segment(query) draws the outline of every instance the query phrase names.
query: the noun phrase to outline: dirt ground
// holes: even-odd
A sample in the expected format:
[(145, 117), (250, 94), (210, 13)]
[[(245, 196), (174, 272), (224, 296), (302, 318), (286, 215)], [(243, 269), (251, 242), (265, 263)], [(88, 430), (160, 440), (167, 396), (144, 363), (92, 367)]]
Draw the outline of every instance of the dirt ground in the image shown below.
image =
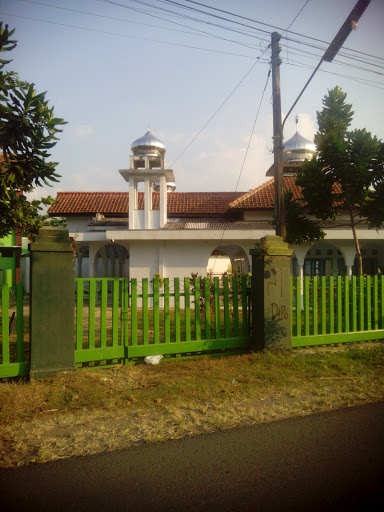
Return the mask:
[[(48, 383), (44, 392), (30, 384), (9, 384), (8, 397), (15, 391), (32, 393), (26, 399), (40, 401), (40, 405), (28, 414), (28, 405), (18, 405), (25, 408), (25, 419), (21, 410), (10, 422), (0, 425), (0, 467), (13, 467), (34, 462), (44, 462), (79, 455), (89, 455), (145, 443), (152, 443), (229, 429), (244, 425), (263, 423), (368, 403), (378, 402), (384, 400), (384, 375), (363, 369), (348, 373), (349, 361), (344, 367), (335, 359), (332, 369), (332, 354), (341, 354), (349, 350), (348, 346), (294, 350), (284, 357), (269, 355), (266, 360), (256, 355), (235, 356), (231, 358), (203, 358), (199, 360), (163, 362), (157, 367), (142, 365), (104, 370), (80, 370), (77, 374), (90, 384), (101, 403), (97, 406), (88, 405), (92, 399), (91, 391), (83, 391), (85, 386), (74, 387), (72, 372), (60, 374)], [(382, 349), (383, 343), (354, 344), (354, 351)], [(57, 404), (51, 396), (53, 388), (66, 394), (67, 405)], [(273, 374), (271, 369), (279, 362), (281, 366)], [(300, 375), (294, 376), (295, 364), (299, 369)], [(382, 352), (377, 356), (382, 366)], [(207, 377), (206, 384), (199, 384)], [(314, 371), (316, 365), (322, 369)], [(293, 372), (290, 378), (290, 365)]]

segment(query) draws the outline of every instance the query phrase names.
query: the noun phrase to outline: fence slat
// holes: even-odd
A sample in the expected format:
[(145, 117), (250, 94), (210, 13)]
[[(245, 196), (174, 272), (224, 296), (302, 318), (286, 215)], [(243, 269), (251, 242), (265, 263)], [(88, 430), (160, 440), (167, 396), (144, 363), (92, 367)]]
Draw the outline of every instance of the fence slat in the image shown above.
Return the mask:
[(131, 345), (136, 347), (138, 339), (137, 333), (138, 327), (138, 322), (137, 299), (137, 279), (134, 277), (131, 281)]
[(84, 304), (83, 295), (84, 280), (78, 279), (76, 285), (76, 343), (76, 350), (82, 349), (83, 331), (83, 308)]
[(341, 276), (337, 276), (336, 298), (337, 310), (337, 333), (341, 333), (342, 331), (342, 291), (341, 280)]
[(210, 341), (211, 337), (211, 304), (210, 285), (210, 281), (208, 277), (204, 277), (204, 291), (205, 313), (205, 339)]
[(369, 274), (366, 278), (366, 330), (371, 330), (372, 322), (372, 316), (371, 291), (372, 293), (371, 286), (371, 277)]
[(220, 318), (220, 285), (219, 278), (215, 276), (214, 281), (214, 311), (215, 319), (214, 317), (215, 323), (215, 339), (219, 339), (220, 337), (220, 323), (221, 325)]
[(237, 277), (233, 275), (232, 282), (232, 295), (233, 305), (234, 331), (234, 335), (235, 337), (239, 336), (239, 320), (238, 299), (238, 284)]
[(242, 333), (244, 336), (247, 335), (248, 331), (248, 310), (247, 289), (247, 276), (242, 275), (244, 276), (241, 276), (241, 290), (242, 312)]
[(88, 317), (88, 348), (91, 349), (95, 348), (95, 318), (96, 296), (96, 281), (90, 278), (89, 285), (89, 302), (88, 309), (89, 313)]
[(350, 321), (349, 316), (350, 304), (349, 283), (349, 278), (345, 276), (344, 281), (344, 328), (345, 332), (349, 332), (350, 330)]
[(378, 277), (379, 276), (375, 275), (373, 281), (373, 329), (376, 330), (379, 328), (379, 321), (378, 308), (379, 298), (378, 281)]
[(196, 277), (194, 279), (194, 290), (195, 312), (195, 339), (198, 341), (202, 340), (201, 339), (201, 325), (200, 302), (200, 278)]
[(23, 311), (24, 295), (23, 284), (19, 282), (16, 286), (16, 330), (17, 334), (16, 338), (17, 342), (17, 362), (24, 362), (24, 318)]
[(316, 335), (318, 334), (318, 278), (315, 276), (313, 279), (313, 292), (312, 290), (313, 298), (312, 304), (313, 314), (313, 334)]
[(149, 340), (149, 320), (148, 313), (149, 315), (148, 306), (148, 278), (143, 278), (142, 281), (142, 318), (143, 340), (144, 345), (148, 344)]
[(107, 332), (107, 310), (108, 288), (108, 281), (105, 279), (101, 279), (101, 293), (100, 316), (100, 345), (101, 349), (106, 347)]
[(159, 303), (159, 278), (154, 278), (153, 281), (153, 328), (154, 334), (153, 338), (154, 344), (159, 344), (160, 340), (160, 326)]
[(329, 333), (332, 334), (334, 333), (334, 279), (331, 275), (329, 278), (329, 289), (328, 287), (329, 293), (328, 295), (329, 299), (329, 306), (328, 310), (329, 322)]
[(169, 343), (170, 341), (170, 306), (169, 283), (169, 278), (164, 278), (164, 284), (163, 282), (164, 290), (164, 339), (165, 343)]
[(309, 335), (310, 329), (310, 322), (309, 318), (310, 308), (310, 281), (308, 276), (307, 275), (304, 279), (304, 331), (305, 335)]
[(359, 329), (360, 331), (364, 331), (364, 319), (365, 315), (364, 306), (364, 276), (359, 276), (359, 281), (358, 279), (359, 285)]
[(297, 336), (301, 336), (301, 322), (302, 324), (301, 317), (301, 287), (302, 281), (299, 276), (296, 279), (296, 334)]
[[(123, 279), (122, 284), (122, 314), (121, 319), (122, 317), (122, 322), (121, 329), (122, 327), (123, 337), (122, 344), (125, 348), (125, 352), (128, 357), (129, 333), (129, 292), (129, 279)], [(136, 312), (137, 310), (137, 300), (136, 302)]]
[(223, 276), (223, 286), (224, 308), (224, 335), (227, 339), (230, 335), (230, 321), (229, 300), (229, 281), (227, 276)]
[(184, 278), (184, 291), (185, 313), (185, 341), (191, 341), (191, 325), (190, 304), (190, 279), (188, 278)]
[(113, 279), (112, 302), (112, 346), (118, 346), (118, 329), (119, 307), (119, 279)]
[(2, 364), (9, 364), (10, 362), (9, 332), (9, 299), (10, 289), (12, 281), (12, 270), (7, 269), (3, 271), (4, 278), (2, 286), (2, 351)]
[(322, 275), (321, 280), (321, 332), (322, 334), (326, 334), (327, 330), (327, 298), (326, 300), (327, 294), (327, 286), (326, 277)]
[(352, 288), (352, 301), (351, 305), (352, 325), (352, 331), (355, 332), (357, 331), (357, 285), (356, 276), (352, 276), (352, 282), (351, 280)]
[(181, 339), (181, 331), (180, 308), (180, 283), (179, 278), (174, 278), (174, 296), (175, 318), (175, 341), (180, 343)]
[(380, 312), (381, 319), (380, 324), (382, 329), (384, 329), (384, 275), (381, 275), (380, 278), (380, 295), (381, 313)]

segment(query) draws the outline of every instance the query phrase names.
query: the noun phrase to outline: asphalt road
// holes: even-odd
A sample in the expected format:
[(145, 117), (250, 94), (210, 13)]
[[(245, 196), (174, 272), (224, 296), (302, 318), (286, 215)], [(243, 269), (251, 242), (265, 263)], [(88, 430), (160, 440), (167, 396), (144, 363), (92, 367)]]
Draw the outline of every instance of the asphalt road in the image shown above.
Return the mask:
[(306, 511), (339, 511), (360, 508), (365, 512), (382, 508), (384, 500), (384, 403), (292, 419), (154, 445), (145, 445), (95, 456), (70, 459), (12, 470), (0, 470), (0, 510), (73, 511), (123, 510), (130, 511)]

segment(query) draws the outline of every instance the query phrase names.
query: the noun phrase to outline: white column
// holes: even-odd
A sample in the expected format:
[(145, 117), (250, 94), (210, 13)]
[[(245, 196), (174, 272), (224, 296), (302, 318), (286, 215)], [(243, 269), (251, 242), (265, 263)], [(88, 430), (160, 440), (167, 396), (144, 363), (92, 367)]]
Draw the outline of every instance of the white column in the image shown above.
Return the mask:
[(151, 229), (152, 227), (151, 217), (152, 205), (152, 196), (151, 183), (149, 177), (145, 177), (144, 180), (144, 229)]
[(137, 208), (137, 182), (135, 178), (131, 176), (129, 178), (129, 229), (131, 230), (136, 229), (135, 222), (135, 217), (134, 213)]
[(301, 287), (300, 293), (302, 310), (304, 308), (303, 303), (304, 291), (303, 293), (304, 287), (304, 265), (302, 264), (298, 264), (298, 272), (300, 279), (300, 284), (301, 282), (300, 289)]
[(160, 228), (164, 228), (167, 222), (167, 189), (166, 180), (165, 176), (161, 176), (160, 179)]
[(350, 280), (352, 276), (352, 270), (353, 266), (351, 265), (347, 265), (347, 276)]
[(158, 271), (161, 277), (166, 277), (166, 268), (164, 254), (164, 248), (165, 240), (164, 242), (163, 240), (158, 242)]
[(96, 273), (95, 264), (95, 257), (98, 250), (98, 247), (91, 244), (89, 246), (88, 271), (88, 275), (90, 278), (95, 277)]

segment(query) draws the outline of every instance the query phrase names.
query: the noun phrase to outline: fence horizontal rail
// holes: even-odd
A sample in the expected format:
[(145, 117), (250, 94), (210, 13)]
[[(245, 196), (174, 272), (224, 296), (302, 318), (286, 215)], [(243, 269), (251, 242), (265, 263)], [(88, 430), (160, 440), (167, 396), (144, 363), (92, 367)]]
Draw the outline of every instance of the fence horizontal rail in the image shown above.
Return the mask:
[(330, 277), (311, 278), (305, 277), (302, 281), (299, 277), (291, 279), (292, 303), (292, 346), (298, 346), (355, 341), (359, 341), (384, 338), (384, 275), (377, 276)]

